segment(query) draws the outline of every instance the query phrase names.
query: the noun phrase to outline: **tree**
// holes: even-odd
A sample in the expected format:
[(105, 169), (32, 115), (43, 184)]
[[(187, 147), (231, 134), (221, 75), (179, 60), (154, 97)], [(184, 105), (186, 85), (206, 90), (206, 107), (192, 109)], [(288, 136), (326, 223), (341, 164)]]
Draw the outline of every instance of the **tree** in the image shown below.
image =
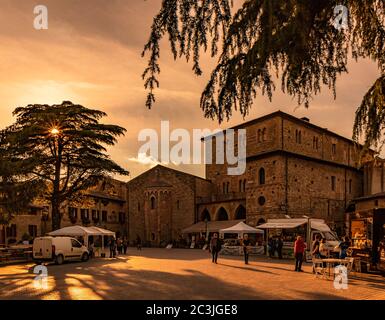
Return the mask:
[[(21, 213), (31, 202), (36, 196), (41, 188), (40, 181), (24, 179), (27, 166), (24, 166), (13, 157), (12, 153), (8, 152), (8, 146), (5, 142), (5, 136), (4, 132), (0, 132), (0, 224), (4, 230), (5, 242), (7, 242), (7, 227), (15, 214)], [(23, 183), (18, 182), (21, 179)]]
[(104, 112), (87, 108), (65, 100), (62, 104), (54, 105), (43, 105), (37, 104), (16, 108), (13, 114), (17, 117), (16, 122), (0, 132), (0, 149), (5, 160), (0, 172), (2, 190), (9, 190), (13, 197), (7, 197), (5, 202), (8, 207), (15, 207), (14, 199), (18, 201), (25, 190), (29, 190), (31, 195), (27, 198), (28, 202), (35, 196), (39, 195), (43, 199), (50, 202), (52, 209), (52, 226), (53, 230), (59, 229), (61, 221), (60, 209), (63, 203), (70, 201), (75, 198), (85, 190), (95, 185), (101, 180), (112, 174), (128, 175), (128, 172), (112, 161), (106, 153), (106, 149), (104, 145), (111, 146), (116, 143), (116, 138), (124, 134), (125, 129), (119, 126), (99, 123), (100, 118), (107, 116)]
[[(385, 2), (381, 0), (362, 1), (358, 0), (245, 0), (240, 8), (233, 13), (233, 0), (163, 0), (160, 11), (154, 18), (149, 39), (144, 48), (143, 56), (149, 53), (149, 63), (142, 76), (148, 93), (146, 105), (150, 109), (155, 101), (154, 91), (159, 85), (157, 77), (160, 71), (159, 62), (160, 50), (159, 43), (164, 36), (168, 36), (174, 59), (184, 56), (188, 60), (193, 57), (193, 70), (196, 75), (201, 75), (202, 71), (199, 64), (201, 51), (211, 50), (211, 56), (218, 56), (218, 61), (201, 96), (200, 106), (207, 118), (216, 119), (220, 122), (231, 117), (233, 110), (239, 110), (243, 117), (247, 115), (257, 94), (266, 95), (271, 99), (276, 86), (273, 80), (274, 74), (281, 77), (281, 90), (296, 98), (299, 104), (309, 106), (312, 96), (319, 93), (322, 85), (326, 85), (336, 96), (335, 85), (337, 77), (347, 71), (347, 62), (350, 51), (353, 58), (368, 57), (377, 62), (381, 75), (374, 86), (366, 95), (357, 113), (355, 128), (356, 136), (373, 123), (384, 124), (385, 109), (377, 110), (376, 116), (372, 117), (373, 108), (384, 107), (384, 89), (385, 59)], [(343, 21), (334, 12), (336, 6), (343, 4), (348, 10), (348, 29), (335, 28)], [(375, 135), (369, 134), (367, 143), (372, 143)]]

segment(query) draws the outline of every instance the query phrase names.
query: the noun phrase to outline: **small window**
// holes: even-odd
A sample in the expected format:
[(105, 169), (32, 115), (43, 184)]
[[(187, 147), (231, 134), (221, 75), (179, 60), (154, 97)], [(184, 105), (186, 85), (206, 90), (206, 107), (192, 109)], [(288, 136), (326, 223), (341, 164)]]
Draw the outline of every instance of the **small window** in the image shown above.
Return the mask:
[(265, 184), (265, 172), (264, 168), (260, 168), (259, 170), (258, 177), (260, 186), (261, 185)]
[(300, 136), (302, 135), (301, 130), (296, 130), (296, 143), (301, 144), (302, 137)]
[(125, 223), (125, 213), (123, 212), (119, 212), (119, 223)]
[(336, 189), (336, 178), (335, 176), (331, 176), (331, 187), (332, 191), (335, 191)]
[(226, 187), (226, 193), (228, 194), (230, 191), (230, 182), (227, 182)]
[(140, 210), (140, 202), (138, 200), (138, 213)]
[(332, 155), (336, 155), (337, 152), (336, 145), (334, 142), (332, 145)]
[(313, 137), (313, 149), (318, 150), (318, 146), (319, 148), (318, 143), (318, 137)]
[(152, 241), (154, 241), (156, 239), (155, 234), (156, 233), (152, 233), (151, 236)]
[(35, 207), (31, 207), (29, 210), (28, 214), (31, 215), (37, 215), (38, 211), (39, 210)]
[(350, 179), (349, 182), (349, 193), (352, 193), (352, 179)]
[(261, 129), (258, 129), (257, 134), (257, 141), (258, 143), (262, 141), (262, 134)]
[(37, 237), (37, 225), (29, 225), (28, 227), (28, 231), (29, 235), (33, 238)]
[(107, 211), (104, 211), (103, 209), (102, 214), (102, 222), (107, 222)]
[(180, 202), (178, 199), (176, 203), (177, 209), (180, 209)]
[(70, 218), (77, 218), (78, 211), (77, 208), (70, 207), (69, 206), (68, 211)]
[(243, 182), (243, 192), (246, 192), (246, 178)]
[(261, 196), (258, 198), (258, 204), (261, 206), (263, 206), (265, 203), (266, 202), (265, 197)]
[(379, 200), (375, 200), (374, 202), (374, 206), (377, 207), (378, 207), (379, 202), (377, 201)]
[(156, 207), (156, 198), (155, 197), (151, 197), (150, 202), (151, 200), (151, 209), (155, 209)]
[(239, 192), (240, 192), (244, 191), (242, 189), (242, 180), (239, 180)]

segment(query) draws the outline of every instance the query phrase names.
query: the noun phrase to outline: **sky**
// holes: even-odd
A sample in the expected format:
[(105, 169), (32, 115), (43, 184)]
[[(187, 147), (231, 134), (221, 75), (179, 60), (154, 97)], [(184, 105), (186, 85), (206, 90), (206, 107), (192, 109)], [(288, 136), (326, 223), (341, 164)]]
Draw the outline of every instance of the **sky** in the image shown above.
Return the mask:
[[(12, 111), (17, 107), (33, 103), (56, 104), (66, 100), (104, 111), (109, 115), (102, 122), (120, 125), (127, 129), (126, 136), (118, 139), (118, 143), (108, 150), (110, 157), (131, 173), (130, 177), (121, 179), (131, 179), (152, 167), (155, 163), (144, 164), (138, 160), (138, 151), (143, 143), (138, 141), (138, 133), (145, 128), (159, 130), (161, 120), (169, 120), (171, 129), (182, 128), (187, 130), (209, 128), (226, 128), (278, 110), (300, 117), (307, 116), (311, 122), (349, 138), (351, 137), (355, 111), (359, 105), (363, 96), (380, 74), (376, 64), (369, 60), (351, 61), (348, 66), (350, 72), (337, 78), (337, 99), (333, 98), (332, 92), (325, 88), (312, 101), (309, 109), (297, 105), (296, 100), (277, 90), (271, 102), (266, 97), (258, 95), (249, 114), (245, 119), (235, 113), (231, 120), (220, 125), (215, 121), (205, 119), (199, 107), (200, 96), (216, 60), (206, 56), (202, 57), (203, 75), (199, 78), (192, 73), (192, 64), (182, 60), (173, 61), (167, 40), (161, 42), (161, 61), (160, 89), (156, 91), (156, 103), (150, 111), (145, 106), (146, 93), (141, 76), (147, 62), (141, 55), (143, 47), (148, 38), (152, 19), (160, 8), (161, 0), (46, 0), (42, 1), (24, 0), (0, 0), (0, 129), (13, 123)], [(36, 30), (33, 26), (35, 16), (33, 12), (35, 6), (41, 4), (48, 6), (49, 30)], [(204, 177), (204, 165), (169, 165), (177, 169)]]

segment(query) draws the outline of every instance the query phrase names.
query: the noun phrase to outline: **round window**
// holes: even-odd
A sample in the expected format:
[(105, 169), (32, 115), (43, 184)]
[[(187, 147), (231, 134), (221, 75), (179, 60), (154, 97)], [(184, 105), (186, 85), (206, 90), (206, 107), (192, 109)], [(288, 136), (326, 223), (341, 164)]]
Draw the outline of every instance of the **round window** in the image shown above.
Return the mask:
[(258, 201), (259, 205), (263, 206), (265, 203), (266, 202), (265, 197), (261, 196), (258, 198)]

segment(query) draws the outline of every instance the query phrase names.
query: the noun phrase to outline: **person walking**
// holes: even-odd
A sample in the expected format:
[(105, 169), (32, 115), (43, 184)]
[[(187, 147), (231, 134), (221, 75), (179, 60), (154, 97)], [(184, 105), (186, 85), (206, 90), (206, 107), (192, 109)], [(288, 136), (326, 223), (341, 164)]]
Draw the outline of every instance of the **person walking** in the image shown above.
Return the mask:
[(312, 256), (315, 258), (319, 259), (320, 257), (320, 242), (321, 238), (320, 235), (317, 235), (312, 245)]
[(277, 240), (277, 250), (279, 259), (282, 259), (282, 253), (283, 243), (282, 236), (279, 236)]
[(122, 244), (123, 246), (123, 252), (125, 256), (127, 254), (128, 242), (127, 238), (125, 236)]
[(122, 241), (119, 237), (116, 242), (117, 250), (118, 254), (122, 254)]
[(110, 254), (110, 258), (115, 258), (116, 256), (116, 242), (114, 238), (111, 238), (109, 242)]
[(218, 237), (218, 233), (214, 233), (214, 234), (210, 242), (210, 251), (212, 255), (212, 262), (217, 264), (218, 254), (220, 252), (221, 248), (221, 242), (219, 238)]
[(269, 237), (268, 242), (268, 249), (269, 257), (272, 258), (273, 256), (274, 251), (273, 246), (274, 245), (273, 240), (271, 237)]
[(350, 242), (348, 237), (346, 235), (344, 238), (343, 236), (343, 240), (339, 245), (340, 251), (339, 258), (341, 259), (345, 259), (347, 256), (347, 251), (350, 246)]
[(136, 242), (137, 246), (137, 250), (141, 251), (142, 247), (142, 243), (141, 239), (139, 235), (137, 235)]
[(304, 251), (305, 253), (306, 246), (303, 240), (302, 236), (298, 236), (296, 241), (295, 242), (294, 246), (295, 264), (295, 271), (299, 272), (303, 272), (302, 268), (302, 264), (304, 256)]
[(249, 257), (249, 253), (251, 244), (251, 242), (248, 238), (248, 234), (244, 234), (243, 237), (242, 245), (243, 245), (244, 258), (245, 264), (248, 264)]

